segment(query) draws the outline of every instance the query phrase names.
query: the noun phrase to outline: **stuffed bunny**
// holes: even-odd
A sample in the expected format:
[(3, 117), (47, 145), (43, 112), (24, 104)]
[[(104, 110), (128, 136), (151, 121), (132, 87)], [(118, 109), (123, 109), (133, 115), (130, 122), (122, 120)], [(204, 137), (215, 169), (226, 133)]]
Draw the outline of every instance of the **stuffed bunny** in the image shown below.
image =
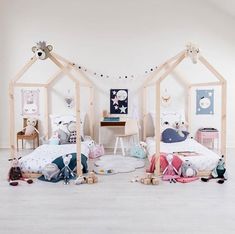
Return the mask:
[(71, 158), (72, 160), (72, 156), (73, 155), (70, 154), (62, 156), (63, 158), (64, 167), (62, 168), (60, 172), (59, 177), (64, 179), (64, 183), (65, 185), (69, 184), (69, 180), (71, 177), (75, 177), (75, 175), (71, 169), (70, 169), (69, 165)]
[(37, 119), (35, 118), (28, 118), (26, 122), (26, 126), (27, 125), (24, 129), (23, 127), (23, 131), (24, 131), (26, 136), (29, 136), (35, 134), (35, 132), (39, 133), (39, 132), (35, 127), (37, 123)]
[(20, 158), (16, 158), (10, 159), (7, 161), (11, 161), (11, 166), (9, 171), (8, 176), (9, 185), (16, 186), (19, 184), (18, 181), (19, 180), (21, 180), (27, 182), (29, 184), (33, 183), (33, 180), (23, 177), (23, 175), (21, 169), (19, 165), (19, 160), (21, 157)]
[(170, 183), (174, 182), (175, 183), (176, 183), (176, 179), (180, 177), (179, 176), (180, 172), (174, 167), (172, 163), (173, 161), (174, 156), (172, 154), (168, 154), (166, 157), (166, 159), (168, 163), (168, 164), (164, 170), (163, 173), (163, 180), (169, 180)]

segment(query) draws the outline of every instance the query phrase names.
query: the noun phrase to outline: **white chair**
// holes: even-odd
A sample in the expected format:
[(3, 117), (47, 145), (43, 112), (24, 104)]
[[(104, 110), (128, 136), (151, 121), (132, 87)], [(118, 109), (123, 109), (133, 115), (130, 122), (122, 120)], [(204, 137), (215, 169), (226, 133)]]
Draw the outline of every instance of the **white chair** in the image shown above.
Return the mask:
[(138, 141), (139, 141), (139, 129), (137, 121), (133, 119), (128, 119), (125, 124), (125, 131), (123, 135), (117, 135), (116, 138), (115, 146), (114, 150), (114, 154), (116, 154), (118, 146), (119, 140), (120, 142), (122, 153), (122, 155), (125, 156), (125, 150), (124, 146), (123, 139), (128, 139), (130, 142), (131, 138), (134, 142), (136, 136)]

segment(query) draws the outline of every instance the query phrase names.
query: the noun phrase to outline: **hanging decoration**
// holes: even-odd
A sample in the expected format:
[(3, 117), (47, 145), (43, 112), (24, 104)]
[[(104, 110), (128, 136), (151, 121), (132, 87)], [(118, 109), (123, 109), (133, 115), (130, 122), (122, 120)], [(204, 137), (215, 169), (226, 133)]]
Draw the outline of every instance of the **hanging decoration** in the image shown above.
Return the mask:
[(199, 115), (213, 115), (214, 113), (214, 91), (213, 89), (210, 89), (206, 90), (196, 90), (196, 114)]
[(136, 75), (133, 74), (129, 75), (119, 75), (119, 74), (112, 76), (114, 75), (110, 75), (103, 73), (93, 71), (90, 69), (85, 68), (84, 66), (78, 65), (74, 63), (73, 62), (73, 66), (75, 66), (80, 70), (84, 72), (88, 75), (98, 79), (109, 79), (126, 80), (135, 80), (141, 77), (145, 77), (150, 73), (157, 69), (157, 66), (153, 67), (149, 69), (146, 69), (142, 74)]
[(166, 107), (170, 105), (171, 103), (171, 99), (172, 99), (170, 94), (168, 92), (167, 88), (165, 88), (161, 96), (161, 101), (162, 105)]
[(128, 114), (128, 89), (111, 89), (110, 92), (110, 114)]
[(22, 89), (21, 91), (22, 101), (22, 114), (23, 116), (34, 115), (39, 115), (39, 95), (40, 91), (39, 89), (35, 90), (26, 90)]
[(73, 107), (74, 103), (74, 99), (70, 93), (70, 90), (68, 90), (68, 92), (64, 99), (67, 107), (71, 109)]

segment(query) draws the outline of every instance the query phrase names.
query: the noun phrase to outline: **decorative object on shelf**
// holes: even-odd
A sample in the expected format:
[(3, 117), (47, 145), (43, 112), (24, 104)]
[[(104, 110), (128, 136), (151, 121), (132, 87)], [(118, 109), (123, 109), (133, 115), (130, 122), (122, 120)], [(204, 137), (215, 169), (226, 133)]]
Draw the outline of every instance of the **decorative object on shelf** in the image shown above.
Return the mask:
[[(219, 150), (219, 131), (217, 129), (213, 128), (199, 128), (196, 134), (196, 138), (198, 142), (206, 147), (210, 148), (217, 151)], [(215, 142), (217, 142), (216, 147), (215, 149)]]
[(39, 110), (39, 95), (40, 91), (39, 89), (35, 90), (26, 90), (22, 89), (21, 91), (22, 101), (22, 114), (23, 116), (27, 115), (40, 115)]
[(196, 114), (199, 115), (213, 115), (214, 113), (214, 89), (208, 89), (206, 90), (196, 90)]
[(110, 114), (128, 114), (128, 89), (111, 89), (110, 92)]
[(33, 46), (32, 49), (33, 52), (38, 59), (43, 60), (47, 59), (48, 58), (50, 53), (53, 49), (53, 46), (51, 45), (46, 45), (46, 42), (44, 41), (38, 41), (40, 42), (36, 43), (36, 46)]
[(74, 99), (70, 93), (70, 90), (68, 90), (68, 92), (64, 99), (68, 108), (72, 108), (74, 104)]
[(187, 54), (191, 59), (194, 64), (196, 64), (198, 62), (198, 58), (200, 51), (198, 46), (192, 43), (188, 43), (186, 46), (186, 50)]
[(171, 104), (171, 100), (172, 100), (171, 96), (168, 92), (167, 88), (166, 87), (162, 93), (161, 97), (161, 101), (162, 105), (166, 107), (170, 105)]

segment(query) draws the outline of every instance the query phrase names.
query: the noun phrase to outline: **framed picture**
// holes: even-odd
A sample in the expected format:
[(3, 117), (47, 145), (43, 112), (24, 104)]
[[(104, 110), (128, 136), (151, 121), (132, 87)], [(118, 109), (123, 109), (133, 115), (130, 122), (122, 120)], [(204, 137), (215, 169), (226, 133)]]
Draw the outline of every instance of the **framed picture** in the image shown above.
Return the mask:
[(199, 115), (213, 115), (214, 113), (214, 90), (212, 89), (209, 89), (205, 90), (196, 90), (196, 114)]
[(39, 96), (40, 90), (26, 90), (22, 89), (21, 91), (22, 99), (22, 114), (23, 116), (34, 115), (39, 115)]
[(128, 114), (128, 89), (111, 89), (110, 92), (110, 114)]

